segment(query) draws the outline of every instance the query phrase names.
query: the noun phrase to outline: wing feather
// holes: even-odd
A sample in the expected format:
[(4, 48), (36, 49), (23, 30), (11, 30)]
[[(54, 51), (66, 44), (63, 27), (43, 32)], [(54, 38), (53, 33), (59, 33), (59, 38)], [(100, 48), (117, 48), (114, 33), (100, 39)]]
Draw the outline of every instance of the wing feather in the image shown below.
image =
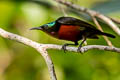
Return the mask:
[(94, 26), (84, 21), (71, 17), (62, 17), (58, 18), (56, 22), (60, 24), (69, 25), (76, 25), (82, 27), (89, 28), (96, 29)]

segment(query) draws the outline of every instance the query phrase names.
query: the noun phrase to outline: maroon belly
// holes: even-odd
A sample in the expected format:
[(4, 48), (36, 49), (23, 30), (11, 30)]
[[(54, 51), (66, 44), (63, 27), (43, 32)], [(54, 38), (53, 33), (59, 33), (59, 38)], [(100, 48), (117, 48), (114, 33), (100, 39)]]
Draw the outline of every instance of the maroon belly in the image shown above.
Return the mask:
[(62, 25), (60, 28), (58, 33), (59, 39), (67, 40), (72, 41), (77, 41), (81, 38), (79, 38), (80, 33), (79, 26), (66, 25)]

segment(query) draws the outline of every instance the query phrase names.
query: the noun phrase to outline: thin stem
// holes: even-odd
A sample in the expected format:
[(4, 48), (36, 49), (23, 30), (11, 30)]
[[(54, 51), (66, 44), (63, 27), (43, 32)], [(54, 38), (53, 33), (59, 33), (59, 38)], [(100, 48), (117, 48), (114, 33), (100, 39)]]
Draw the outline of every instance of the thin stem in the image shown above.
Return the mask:
[[(98, 28), (99, 30), (103, 32), (103, 30), (101, 26), (97, 20), (93, 15), (92, 18), (94, 22)], [(103, 37), (109, 46), (112, 47), (113, 46), (111, 42), (108, 38), (107, 36), (103, 36)]]

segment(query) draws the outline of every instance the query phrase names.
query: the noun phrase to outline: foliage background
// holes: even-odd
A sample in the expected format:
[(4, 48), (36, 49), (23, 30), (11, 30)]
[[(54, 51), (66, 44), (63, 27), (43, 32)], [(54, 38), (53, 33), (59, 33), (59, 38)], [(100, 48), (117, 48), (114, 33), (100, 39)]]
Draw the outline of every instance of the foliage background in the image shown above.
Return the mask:
[[(0, 27), (6, 30), (26, 37), (38, 42), (48, 44), (46, 43), (53, 44), (63, 44), (69, 41), (64, 41), (53, 38), (44, 33), (40, 31), (30, 31), (29, 28), (39, 26), (41, 25), (52, 21), (63, 15), (63, 14), (60, 9), (58, 4), (52, 0), (40, 0), (36, 1), (24, 0), (3, 0), (5, 1), (0, 1)], [(54, 63), (56, 72), (58, 79), (59, 80), (120, 80), (120, 55), (116, 53), (107, 51), (91, 50), (82, 55), (78, 53), (68, 52), (66, 54), (61, 50), (48, 50), (49, 53)], [(8, 40), (1, 37), (0, 38), (0, 80), (50, 80), (48, 70), (46, 65), (45, 62), (42, 57), (37, 51), (32, 48), (16, 42), (14, 41)], [(76, 4), (95, 10), (104, 14), (111, 17), (120, 18), (120, 4), (119, 0), (69, 0), (67, 1), (71, 1)], [(101, 22), (101, 24), (105, 32), (111, 33), (115, 35), (116, 35), (116, 39), (110, 39), (114, 45), (114, 46), (119, 47), (120, 47), (120, 37), (115, 33), (112, 30), (109, 26)], [(76, 11), (70, 9), (68, 10), (67, 11), (68, 15), (88, 21), (93, 24), (92, 20), (87, 16), (82, 14), (78, 15)], [(96, 40), (90, 40), (92, 39), (87, 40), (88, 44), (94, 44), (107, 45), (104, 39), (100, 35), (100, 39)]]

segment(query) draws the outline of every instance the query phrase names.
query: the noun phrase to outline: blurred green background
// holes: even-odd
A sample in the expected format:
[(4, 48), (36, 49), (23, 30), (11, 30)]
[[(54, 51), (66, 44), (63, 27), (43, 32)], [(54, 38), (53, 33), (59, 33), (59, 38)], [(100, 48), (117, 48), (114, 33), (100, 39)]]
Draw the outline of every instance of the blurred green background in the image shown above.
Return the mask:
[[(1, 0), (0, 3), (0, 27), (10, 32), (15, 33), (41, 43), (48, 44), (46, 43), (53, 44), (58, 44), (60, 45), (65, 43), (68, 41), (65, 41), (59, 40), (49, 36), (41, 31), (30, 31), (29, 28), (39, 26), (41, 25), (52, 21), (63, 15), (62, 11), (60, 10), (59, 6), (55, 1), (51, 0), (39, 0), (35, 1), (25, 0)], [(90, 50), (83, 55), (79, 54), (81, 53), (67, 52), (66, 54), (61, 50), (48, 50), (49, 54), (51, 57), (55, 66), (56, 73), (58, 78), (58, 80), (120, 80), (120, 54), (114, 52), (106, 51), (94, 50)], [(0, 80), (50, 80), (50, 78), (46, 64), (41, 55), (34, 49), (25, 45), (9, 40), (0, 37)], [(71, 1), (76, 4), (95, 10), (104, 14), (108, 16), (120, 19), (120, 0), (68, 0), (66, 1)], [(116, 35), (116, 39), (110, 39), (115, 47), (120, 47), (120, 37), (114, 32), (112, 30), (109, 26), (102, 22), (101, 23), (101, 24), (105, 32), (111, 33), (115, 35)], [(78, 12), (71, 9), (65, 9), (68, 11), (66, 11), (69, 16), (71, 16), (85, 20), (93, 24), (92, 20), (87, 16), (83, 14), (84, 13), (78, 15)], [(99, 40), (90, 40), (92, 39), (87, 40), (88, 44), (89, 45), (94, 44), (107, 45), (107, 44), (101, 35)]]

